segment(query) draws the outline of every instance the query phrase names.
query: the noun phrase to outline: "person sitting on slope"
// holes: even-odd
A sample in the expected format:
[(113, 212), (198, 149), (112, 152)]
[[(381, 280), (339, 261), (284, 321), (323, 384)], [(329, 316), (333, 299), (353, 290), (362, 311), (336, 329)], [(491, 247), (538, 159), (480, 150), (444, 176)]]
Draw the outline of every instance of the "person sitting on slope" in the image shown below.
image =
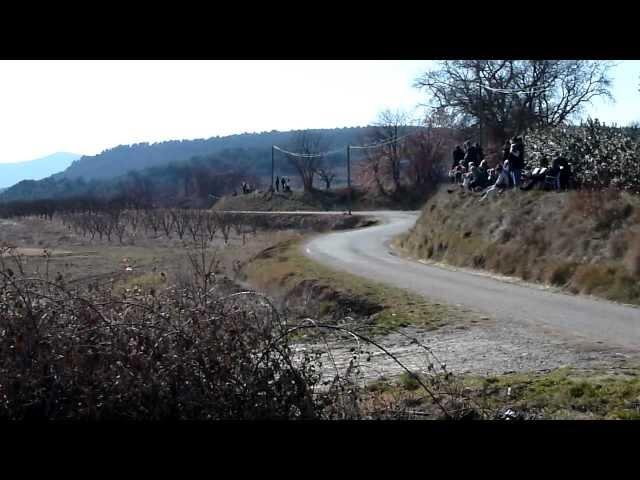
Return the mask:
[(496, 167), (496, 171), (498, 175), (496, 182), (490, 187), (486, 191), (484, 195), (481, 199), (481, 201), (485, 200), (492, 192), (496, 192), (500, 193), (506, 189), (509, 188), (510, 184), (508, 169), (508, 160), (504, 162), (504, 167), (500, 164)]

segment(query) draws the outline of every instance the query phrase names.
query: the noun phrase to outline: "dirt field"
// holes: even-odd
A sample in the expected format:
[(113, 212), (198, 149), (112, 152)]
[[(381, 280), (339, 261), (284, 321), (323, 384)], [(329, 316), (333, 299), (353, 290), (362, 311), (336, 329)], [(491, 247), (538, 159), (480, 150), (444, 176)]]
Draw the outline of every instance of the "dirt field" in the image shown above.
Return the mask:
[[(67, 229), (58, 221), (49, 221), (37, 218), (28, 218), (19, 220), (2, 220), (0, 226), (0, 244), (14, 247), (13, 252), (22, 255), (28, 273), (46, 273), (48, 264), (49, 275), (61, 274), (68, 283), (97, 281), (112, 282), (115, 286), (119, 284), (134, 284), (138, 278), (142, 283), (151, 281), (149, 275), (158, 275), (157, 283), (170, 283), (179, 281), (189, 270), (188, 248), (190, 244), (186, 238), (183, 242), (177, 238), (168, 238), (164, 235), (150, 236), (142, 234), (132, 242), (122, 245), (115, 241), (90, 240)], [(265, 248), (275, 243), (300, 236), (299, 232), (289, 230), (274, 232), (260, 232), (256, 235), (245, 235), (245, 244), (241, 235), (231, 234), (227, 245), (220, 236), (210, 242), (209, 253), (217, 256), (220, 261), (219, 273), (234, 278), (234, 265), (245, 260)]]

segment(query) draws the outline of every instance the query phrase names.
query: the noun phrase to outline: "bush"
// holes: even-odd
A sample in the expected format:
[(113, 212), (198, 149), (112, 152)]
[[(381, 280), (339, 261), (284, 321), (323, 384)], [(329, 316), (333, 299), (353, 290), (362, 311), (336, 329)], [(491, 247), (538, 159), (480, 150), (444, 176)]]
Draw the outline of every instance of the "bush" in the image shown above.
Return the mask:
[(528, 163), (534, 166), (539, 166), (540, 159), (545, 155), (549, 160), (558, 155), (562, 155), (571, 163), (574, 178), (577, 184), (585, 188), (605, 188), (610, 186), (635, 193), (640, 193), (640, 143), (637, 137), (630, 135), (628, 130), (604, 125), (590, 119), (586, 124), (579, 126), (567, 126), (535, 131), (527, 135), (526, 142)]
[(640, 277), (640, 235), (637, 235), (632, 242), (626, 257), (625, 259), (625, 263), (630, 273), (636, 277)]
[(277, 313), (262, 296), (249, 292), (223, 297), (194, 288), (181, 289), (171, 287), (158, 292), (125, 292), (123, 297), (112, 297), (110, 288), (92, 287), (90, 291), (67, 288), (62, 279), (24, 277), (19, 259), (14, 256), (14, 264), (0, 257), (0, 419), (11, 420), (38, 419), (121, 419), (144, 420), (179, 419), (258, 419), (319, 418), (324, 407), (322, 398), (312, 395), (319, 378), (312, 355), (295, 359)]

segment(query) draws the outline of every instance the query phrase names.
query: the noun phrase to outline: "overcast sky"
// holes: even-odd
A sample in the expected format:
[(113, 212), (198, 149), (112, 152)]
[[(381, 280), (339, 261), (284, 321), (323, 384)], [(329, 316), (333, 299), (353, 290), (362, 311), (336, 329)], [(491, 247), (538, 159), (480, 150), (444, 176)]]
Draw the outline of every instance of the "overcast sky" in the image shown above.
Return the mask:
[[(424, 93), (412, 86), (414, 79), (431, 66), (429, 61), (0, 61), (0, 163), (30, 160), (60, 151), (91, 155), (120, 144), (181, 139), (206, 138), (237, 133), (312, 128), (326, 128), (365, 125), (374, 121), (379, 111), (386, 108), (400, 108), (417, 112), (416, 105), (425, 100)], [(615, 121), (623, 125), (640, 119), (640, 61), (623, 61), (615, 68), (613, 92), (617, 102), (612, 105), (599, 100), (588, 112), (609, 123)]]

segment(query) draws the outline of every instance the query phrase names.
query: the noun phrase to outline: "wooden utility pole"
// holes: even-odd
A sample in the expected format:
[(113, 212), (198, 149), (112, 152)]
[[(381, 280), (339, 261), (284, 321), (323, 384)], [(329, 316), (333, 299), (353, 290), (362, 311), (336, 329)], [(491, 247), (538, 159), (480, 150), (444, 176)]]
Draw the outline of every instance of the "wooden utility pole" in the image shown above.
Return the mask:
[(347, 147), (347, 163), (348, 185), (348, 214), (351, 215), (352, 213), (352, 200), (351, 177), (350, 153), (351, 146), (349, 144)]
[(483, 114), (482, 91), (482, 80), (480, 74), (480, 68), (479, 64), (476, 65), (479, 93), (478, 99), (479, 101), (479, 143), (482, 149), (483, 145)]
[(272, 144), (271, 155), (271, 190), (272, 192), (275, 191), (274, 188), (274, 152), (275, 150), (273, 145)]

